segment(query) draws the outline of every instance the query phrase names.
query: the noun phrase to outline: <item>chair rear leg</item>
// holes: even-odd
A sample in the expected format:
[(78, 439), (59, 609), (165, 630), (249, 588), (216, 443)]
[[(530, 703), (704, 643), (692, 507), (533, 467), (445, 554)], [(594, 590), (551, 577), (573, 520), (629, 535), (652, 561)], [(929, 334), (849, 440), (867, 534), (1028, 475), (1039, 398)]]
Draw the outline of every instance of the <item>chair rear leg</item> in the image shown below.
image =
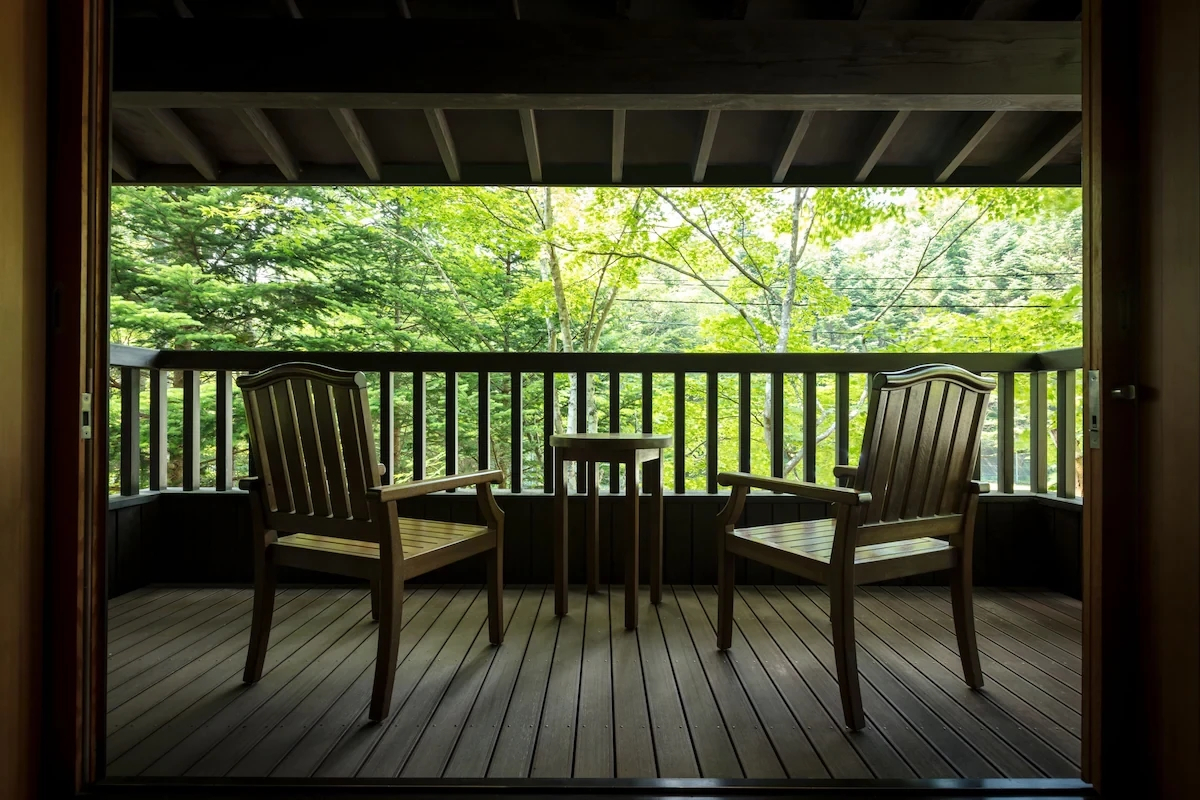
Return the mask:
[(486, 553), (488, 580), (488, 613), (490, 642), (494, 645), (502, 644), (504, 634), (503, 617), (503, 556), (500, 547), (496, 547)]
[(276, 580), (273, 549), (267, 545), (257, 556), (255, 566), (255, 588), (250, 639), (243, 679), (245, 683), (255, 683), (262, 677), (272, 621), (276, 587)]
[(371, 721), (381, 721), (387, 717), (390, 710), (398, 653), (399, 638), (402, 625), (403, 579), (399, 564), (390, 573), (381, 575), (379, 581), (379, 621), (376, 666), (369, 715)]
[[(730, 648), (732, 643), (732, 636), (735, 566), (735, 556), (727, 552), (723, 552), (718, 568), (718, 603), (717, 644), (718, 650), (726, 650)], [(727, 534), (721, 533), (723, 538)]]
[(965, 681), (972, 689), (981, 689), (984, 683), (978, 653), (974, 622), (973, 601), (973, 583), (970, 565), (960, 560), (959, 564), (954, 567), (951, 578), (951, 596), (955, 629)]
[(832, 625), (837, 675), (846, 726), (852, 730), (861, 730), (865, 725), (856, 655), (854, 616), (853, 580), (840, 581), (836, 580), (830, 585), (830, 614)]

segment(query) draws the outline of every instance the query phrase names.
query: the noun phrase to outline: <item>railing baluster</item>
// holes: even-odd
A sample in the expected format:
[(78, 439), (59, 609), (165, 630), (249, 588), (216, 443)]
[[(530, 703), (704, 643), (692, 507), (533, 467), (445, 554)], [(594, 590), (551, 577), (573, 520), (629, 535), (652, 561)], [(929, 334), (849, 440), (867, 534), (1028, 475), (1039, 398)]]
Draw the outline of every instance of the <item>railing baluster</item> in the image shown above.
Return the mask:
[[(581, 371), (576, 374), (576, 432), (581, 433), (586, 433), (588, 429), (588, 420), (587, 416), (589, 395), (588, 390), (588, 373)], [(576, 493), (583, 494), (586, 490), (586, 471), (581, 463), (576, 470)]]
[(674, 491), (678, 494), (684, 494), (686, 490), (686, 458), (685, 435), (686, 427), (685, 423), (686, 405), (686, 373), (676, 372), (674, 376), (674, 473)]
[(509, 484), (511, 492), (518, 493), (522, 492), (523, 442), (523, 397), (522, 372), (512, 372), (510, 376), (510, 402), (511, 406), (510, 437), (511, 463)]
[(150, 400), (149, 453), (150, 457), (149, 470), (149, 486), (152, 491), (160, 491), (167, 488), (168, 439), (167, 435), (168, 375), (159, 369), (151, 369), (149, 379)]
[(1031, 492), (1044, 494), (1047, 490), (1047, 375), (1044, 371), (1030, 372), (1030, 448), (1029, 463)]
[(233, 386), (233, 373), (227, 370), (217, 370), (216, 375), (216, 408), (215, 423), (216, 427), (215, 444), (215, 487), (217, 491), (227, 491), (233, 488), (234, 469), (233, 462), (232, 390)]
[(379, 417), (379, 437), (378, 454), (384, 467), (384, 473), (379, 480), (382, 485), (391, 484), (395, 471), (394, 400), (394, 377), (391, 371), (383, 370), (379, 375), (380, 408)]
[(771, 373), (771, 455), (772, 473), (774, 477), (782, 478), (785, 464), (784, 439), (785, 429), (784, 374), (780, 372)]
[(1057, 376), (1057, 406), (1056, 410), (1057, 440), (1057, 495), (1063, 498), (1072, 498), (1076, 497), (1075, 452), (1075, 391), (1076, 379), (1074, 370), (1061, 370)]
[(458, 425), (458, 379), (457, 372), (446, 371), (445, 378), (445, 471), (447, 475), (457, 474), (459, 468), (458, 463), (459, 432)]
[(1015, 413), (1014, 409), (1015, 379), (1013, 372), (1001, 372), (998, 377), (998, 417), (997, 421), (998, 463), (998, 481), (1001, 493), (1010, 493), (1014, 492), (1015, 456)]
[(739, 432), (738, 437), (739, 459), (739, 470), (748, 473), (751, 469), (751, 419), (750, 415), (751, 393), (751, 374), (743, 372), (739, 374)]
[(555, 419), (557, 415), (557, 408), (554, 373), (547, 372), (543, 374), (543, 491), (547, 493), (555, 492), (554, 477), (553, 452), (549, 440), (555, 431)]
[(188, 370), (183, 373), (184, 390), (182, 423), (183, 443), (183, 466), (182, 489), (190, 491), (200, 489), (200, 374), (194, 370)]
[(136, 368), (122, 367), (120, 371), (121, 379), (120, 409), (121, 425), (120, 480), (120, 494), (125, 496), (136, 495), (140, 492), (140, 392), (141, 370)]
[(816, 373), (804, 373), (804, 467), (805, 481), (816, 482), (817, 428), (817, 396)]
[(717, 479), (718, 469), (718, 426), (717, 422), (718, 404), (718, 373), (710, 371), (707, 375), (707, 397), (706, 431), (707, 479), (706, 485), (708, 494), (715, 494), (718, 489)]
[[(620, 374), (616, 372), (609, 372), (609, 427), (611, 432), (616, 433), (620, 431)], [(609, 468), (609, 492), (614, 493), (619, 492), (619, 462), (611, 462)]]
[(425, 373), (421, 371), (414, 371), (412, 375), (413, 452), (412, 460), (413, 480), (424, 480), (426, 468), (426, 380)]
[(490, 374), (486, 372), (479, 372), (478, 377), (478, 405), (477, 464), (479, 470), (489, 470), (491, 465), (490, 454)]
[(850, 465), (849, 449), (850, 445), (850, 439), (849, 422), (850, 418), (849, 373), (837, 373), (836, 377), (835, 400), (836, 411), (835, 428), (836, 448), (837, 452), (836, 465)]
[(642, 413), (642, 431), (645, 433), (653, 433), (653, 380), (654, 374), (649, 372), (643, 372), (642, 377), (641, 403)]

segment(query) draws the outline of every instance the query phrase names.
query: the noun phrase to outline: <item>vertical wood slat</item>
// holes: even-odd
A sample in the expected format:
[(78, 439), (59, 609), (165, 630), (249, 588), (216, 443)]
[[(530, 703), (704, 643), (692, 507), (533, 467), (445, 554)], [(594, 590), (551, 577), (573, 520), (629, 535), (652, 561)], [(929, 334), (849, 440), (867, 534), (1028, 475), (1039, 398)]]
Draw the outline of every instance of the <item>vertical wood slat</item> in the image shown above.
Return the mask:
[(1030, 449), (1029, 454), (1030, 488), (1033, 493), (1046, 493), (1048, 484), (1047, 479), (1047, 374), (1043, 372), (1032, 372), (1030, 376)]
[(188, 370), (183, 372), (183, 413), (182, 422), (183, 444), (183, 465), (182, 488), (188, 491), (200, 489), (200, 404), (199, 373), (194, 370)]
[(849, 449), (850, 445), (850, 439), (849, 422), (850, 418), (849, 373), (836, 373), (835, 400), (835, 442), (837, 453), (836, 463), (840, 465), (850, 465)]
[(686, 493), (686, 458), (685, 435), (686, 427), (685, 423), (686, 405), (686, 374), (678, 371), (674, 376), (674, 491), (678, 494)]
[(772, 475), (777, 478), (783, 478), (785, 464), (784, 439), (785, 427), (784, 376), (782, 372), (775, 372), (770, 375), (771, 397), (771, 417), (772, 421), (771, 438), (771, 453)]
[(394, 479), (395, 465), (394, 377), (392, 371), (381, 371), (379, 375), (380, 408), (379, 415), (379, 449), (378, 454), (380, 462), (384, 467), (384, 472), (379, 481), (383, 486), (392, 483)]
[(369, 515), (366, 495), (372, 460), (368, 455), (371, 442), (362, 441), (361, 433), (371, 436), (370, 428), (360, 432), (360, 423), (356, 409), (356, 390), (339, 387), (333, 390), (334, 411), (336, 416), (351, 513), (355, 519), (368, 519)]
[(305, 474), (308, 484), (313, 513), (318, 516), (330, 516), (332, 509), (327, 473), (326, 456), (317, 432), (317, 420), (313, 402), (311, 381), (297, 379), (293, 384), (293, 397), (297, 426), (300, 432), (301, 447), (305, 465)]
[(937, 513), (941, 505), (945, 490), (951, 453), (954, 447), (958, 430), (964, 390), (962, 386), (951, 383), (946, 385), (941, 405), (939, 429), (933, 444), (933, 452), (925, 494), (918, 511), (919, 516), (927, 516)]
[(449, 371), (445, 372), (445, 475), (452, 475), (458, 472), (459, 429), (458, 424), (458, 377), (456, 372)]
[(320, 439), (320, 447), (324, 457), (325, 478), (328, 484), (331, 513), (334, 517), (343, 518), (350, 516), (350, 503), (345, 470), (337, 435), (335, 418), (332, 405), (331, 390), (328, 384), (314, 383), (312, 387), (315, 423)]
[(120, 404), (121, 434), (119, 491), (121, 495), (128, 496), (140, 494), (140, 394), (141, 370), (136, 368), (120, 367), (121, 385)]
[(152, 369), (149, 374), (149, 389), (150, 397), (149, 409), (150, 417), (148, 450), (149, 448), (149, 488), (153, 491), (165, 490), (168, 485), (167, 473), (168, 453), (167, 435), (168, 377), (162, 370)]
[(426, 378), (424, 372), (416, 371), (412, 375), (413, 454), (412, 461), (413, 480), (423, 480), (426, 472)]
[(216, 374), (216, 408), (215, 423), (216, 427), (215, 444), (215, 487), (217, 491), (227, 491), (233, 488), (234, 467), (233, 462), (232, 390), (234, 381), (232, 372), (220, 369)]
[(998, 481), (1001, 493), (1010, 493), (1014, 492), (1015, 476), (1015, 412), (1014, 407), (1015, 377), (1013, 372), (1003, 372), (998, 375), (997, 387), (998, 395), (997, 443), (998, 449)]
[(739, 427), (738, 436), (739, 470), (748, 474), (751, 470), (751, 416), (750, 412), (751, 398), (751, 374), (743, 372), (739, 374)]
[(653, 433), (654, 420), (653, 401), (653, 382), (654, 374), (647, 372), (642, 374), (641, 405), (641, 425), (643, 433)]
[(1057, 382), (1057, 395), (1056, 424), (1058, 433), (1057, 440), (1057, 493), (1059, 497), (1072, 498), (1076, 496), (1075, 466), (1076, 452), (1075, 442), (1076, 390), (1076, 378), (1074, 370), (1058, 371)]
[[(586, 433), (588, 428), (588, 402), (589, 398), (588, 387), (588, 373), (579, 371), (576, 375), (576, 433)], [(576, 493), (583, 494), (586, 490), (586, 470), (579, 467), (583, 465), (577, 465), (576, 472)]]
[[(620, 431), (620, 374), (612, 371), (609, 375), (609, 431), (615, 433)], [(619, 490), (619, 462), (611, 462), (609, 476), (609, 491), (616, 494)]]
[(510, 439), (511, 461), (509, 486), (512, 493), (521, 493), (523, 480), (522, 470), (523, 464), (523, 396), (522, 373), (513, 371), (510, 375)]
[(706, 485), (708, 494), (715, 494), (718, 490), (717, 480), (718, 468), (718, 426), (717, 422), (718, 402), (718, 374), (714, 372), (708, 372), (706, 380), (706, 454), (707, 458)]
[(491, 468), (490, 444), (490, 374), (486, 372), (479, 372), (478, 377), (477, 462), (479, 470), (486, 470)]
[(810, 482), (816, 482), (817, 432), (817, 389), (815, 373), (804, 373), (804, 386), (804, 480)]
[(292, 380), (274, 383), (270, 388), (279, 434), (279, 446), (283, 459), (288, 490), (292, 499), (294, 512), (301, 514), (311, 514), (311, 503), (305, 467), (300, 447), (301, 436), (293, 409)]
[(555, 420), (557, 414), (554, 372), (545, 372), (543, 376), (543, 491), (549, 493), (556, 492), (553, 451), (550, 445), (550, 439), (554, 432)]

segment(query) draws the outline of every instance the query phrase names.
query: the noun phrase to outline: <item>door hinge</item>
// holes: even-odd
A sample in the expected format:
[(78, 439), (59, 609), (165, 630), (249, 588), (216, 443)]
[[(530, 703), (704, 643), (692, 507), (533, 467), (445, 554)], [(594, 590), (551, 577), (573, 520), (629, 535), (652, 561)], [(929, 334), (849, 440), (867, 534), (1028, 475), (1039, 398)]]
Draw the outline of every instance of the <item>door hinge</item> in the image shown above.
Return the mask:
[(92, 393), (84, 392), (81, 396), (81, 439), (88, 440), (92, 439)]

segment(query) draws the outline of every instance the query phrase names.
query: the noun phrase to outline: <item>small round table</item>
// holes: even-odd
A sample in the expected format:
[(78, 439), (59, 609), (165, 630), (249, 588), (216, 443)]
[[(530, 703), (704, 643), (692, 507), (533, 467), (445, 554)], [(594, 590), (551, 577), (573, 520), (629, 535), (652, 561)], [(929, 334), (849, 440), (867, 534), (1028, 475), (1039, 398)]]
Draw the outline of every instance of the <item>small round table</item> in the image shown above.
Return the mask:
[(663, 516), (662, 450), (673, 445), (672, 435), (633, 433), (579, 433), (553, 435), (549, 442), (554, 449), (555, 484), (554, 535), (555, 612), (559, 616), (567, 614), (567, 489), (565, 477), (565, 462), (577, 462), (587, 475), (587, 496), (585, 510), (585, 544), (587, 564), (587, 587), (589, 592), (597, 592), (599, 580), (599, 501), (597, 465), (601, 463), (624, 464), (626, 468), (626, 498), (622, 523), (626, 531), (624, 570), (625, 574), (625, 628), (634, 630), (638, 623), (639, 500), (637, 474), (637, 465), (648, 462), (644, 477), (651, 494), (652, 511), (651, 516), (650, 575), (651, 603), (661, 603), (662, 589)]

